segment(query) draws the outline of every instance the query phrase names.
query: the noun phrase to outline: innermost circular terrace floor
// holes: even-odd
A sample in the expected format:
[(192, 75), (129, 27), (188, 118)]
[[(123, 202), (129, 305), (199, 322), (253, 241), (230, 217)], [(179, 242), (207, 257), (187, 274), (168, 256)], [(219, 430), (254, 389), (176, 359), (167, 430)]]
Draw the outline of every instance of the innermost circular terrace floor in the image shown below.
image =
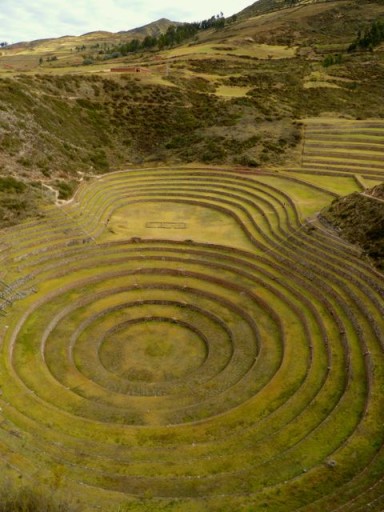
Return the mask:
[(105, 339), (100, 351), (100, 359), (106, 369), (120, 377), (133, 381), (157, 382), (178, 379), (188, 374), (199, 367), (205, 361), (207, 349), (203, 341), (196, 333), (182, 325), (177, 325), (161, 319), (147, 321), (144, 317), (142, 321), (127, 326), (110, 335)]
[(234, 246), (246, 250), (253, 250), (254, 248), (234, 218), (213, 208), (197, 205), (192, 205), (184, 203), (158, 201), (156, 202), (145, 202), (135, 203), (116, 209), (107, 222), (107, 228), (101, 238), (102, 241), (122, 240), (137, 237), (144, 239), (163, 239), (181, 241), (190, 239), (200, 243), (214, 243), (220, 245)]

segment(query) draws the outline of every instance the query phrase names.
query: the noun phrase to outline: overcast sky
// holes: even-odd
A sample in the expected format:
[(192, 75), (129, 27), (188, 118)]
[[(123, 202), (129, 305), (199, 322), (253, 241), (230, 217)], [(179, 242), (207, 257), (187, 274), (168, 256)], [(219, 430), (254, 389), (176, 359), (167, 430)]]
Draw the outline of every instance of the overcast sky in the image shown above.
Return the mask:
[(256, 0), (211, 0), (207, 1), (199, 0), (77, 0), (64, 2), (55, 0), (0, 0), (0, 42), (5, 41), (9, 43), (70, 35), (81, 35), (88, 32), (99, 30), (114, 32), (135, 28), (164, 17), (174, 21), (201, 21), (221, 12), (227, 17), (252, 4)]

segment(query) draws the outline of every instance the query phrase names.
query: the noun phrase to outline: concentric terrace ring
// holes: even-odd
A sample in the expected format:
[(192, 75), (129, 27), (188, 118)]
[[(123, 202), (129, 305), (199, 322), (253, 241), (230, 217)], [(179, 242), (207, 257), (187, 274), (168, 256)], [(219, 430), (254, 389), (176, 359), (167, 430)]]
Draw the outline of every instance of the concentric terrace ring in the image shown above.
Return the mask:
[[(28, 476), (40, 471), (49, 479), (53, 466), (61, 469), (68, 489), (79, 496), (85, 491), (91, 503), (106, 503), (146, 497), (169, 504), (175, 498), (186, 507), (196, 500), (196, 507), (229, 505), (235, 510), (246, 504), (261, 510), (266, 502), (272, 510), (356, 510), (359, 494), (379, 496), (383, 459), (382, 407), (384, 318), (383, 279), (356, 256), (356, 252), (321, 226), (311, 229), (302, 222), (291, 196), (273, 185), (273, 177), (237, 175), (225, 170), (139, 170), (107, 176), (81, 188), (76, 201), (10, 233), (7, 238), (9, 274), (14, 276), (14, 293), (19, 295), (0, 322), (2, 344), (0, 441), (6, 463), (13, 471)], [(143, 221), (141, 230), (129, 219), (133, 211)], [(197, 229), (203, 221), (207, 232), (216, 220), (209, 239)], [(184, 216), (172, 232), (173, 210)], [(165, 219), (162, 225), (153, 215), (161, 213)], [(196, 218), (196, 231), (187, 231)]]

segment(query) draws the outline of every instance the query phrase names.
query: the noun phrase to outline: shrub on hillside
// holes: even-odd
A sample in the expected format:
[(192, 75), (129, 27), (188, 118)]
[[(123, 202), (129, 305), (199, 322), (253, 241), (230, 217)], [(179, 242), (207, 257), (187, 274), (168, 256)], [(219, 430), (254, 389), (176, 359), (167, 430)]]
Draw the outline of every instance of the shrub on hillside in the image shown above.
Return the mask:
[(359, 32), (355, 41), (349, 46), (348, 51), (352, 52), (358, 49), (363, 50), (371, 50), (380, 44), (384, 41), (384, 19), (377, 19), (371, 23), (370, 27), (366, 28), (365, 32), (359, 31)]
[(26, 188), (26, 185), (23, 183), (10, 176), (8, 177), (0, 177), (0, 192), (10, 192), (19, 193), (23, 192)]
[(336, 55), (327, 55), (324, 59), (322, 63), (323, 67), (328, 67), (334, 65), (341, 64), (342, 62), (342, 55), (338, 54)]
[(58, 181), (54, 184), (58, 190), (59, 194), (59, 199), (67, 200), (68, 199), (72, 196), (77, 186), (77, 182), (73, 181)]

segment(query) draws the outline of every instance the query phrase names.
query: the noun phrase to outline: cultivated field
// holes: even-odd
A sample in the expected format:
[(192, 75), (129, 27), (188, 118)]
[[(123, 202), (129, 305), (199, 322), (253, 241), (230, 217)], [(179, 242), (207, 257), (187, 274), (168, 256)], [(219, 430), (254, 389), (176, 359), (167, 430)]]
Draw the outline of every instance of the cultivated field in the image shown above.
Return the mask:
[(327, 176), (357, 176), (364, 179), (377, 180), (376, 184), (383, 180), (384, 176), (384, 124), (382, 120), (367, 120), (361, 121), (341, 119), (308, 119), (304, 121), (304, 136), (302, 152), (301, 168), (292, 169), (298, 172)]
[[(157, 168), (114, 173), (82, 185), (72, 202), (45, 210), (44, 217), (3, 232), (0, 245), (1, 275), (0, 445), (2, 474), (29, 482), (37, 477), (52, 488), (81, 502), (84, 510), (152, 510), (203, 511), (207, 510), (344, 511), (382, 510), (384, 501), (383, 362), (384, 318), (384, 278), (359, 258), (359, 251), (341, 240), (318, 221), (316, 214), (336, 196), (338, 186), (300, 175), (206, 169)], [(353, 174), (338, 177), (353, 188)], [(361, 175), (377, 178), (366, 171)]]
[[(0, 512), (8, 496), (22, 496), (23, 488), (41, 491), (42, 498), (70, 501), (68, 512), (264, 512), (382, 512), (384, 508), (384, 276), (367, 261), (380, 243), (381, 217), (357, 214), (373, 250), (348, 244), (319, 214), (335, 200), (353, 192), (357, 203), (363, 191), (384, 181), (383, 43), (353, 52), (347, 49), (384, 14), (384, 2), (259, 0), (220, 27), (200, 30), (190, 39), (148, 42), (128, 52), (120, 44), (166, 32), (172, 22), (163, 19), (137, 30), (115, 34), (103, 32), (11, 45), (0, 54), (0, 222), (0, 390)], [(383, 205), (378, 197), (362, 198), (376, 214)], [(338, 219), (354, 217), (343, 210)]]

